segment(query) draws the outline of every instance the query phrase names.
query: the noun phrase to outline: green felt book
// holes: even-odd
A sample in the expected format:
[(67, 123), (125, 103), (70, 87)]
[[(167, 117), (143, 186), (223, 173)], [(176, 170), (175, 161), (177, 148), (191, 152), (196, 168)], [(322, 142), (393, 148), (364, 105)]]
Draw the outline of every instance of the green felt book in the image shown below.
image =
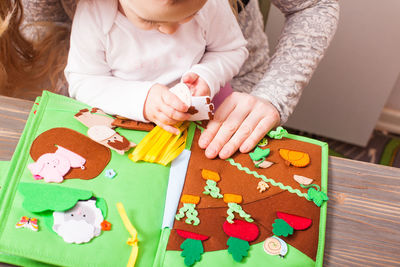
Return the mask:
[[(132, 254), (134, 244), (117, 208), (117, 203), (123, 203), (127, 217), (137, 231), (138, 251), (135, 266), (322, 266), (323, 260), (327, 203), (327, 179), (328, 145), (319, 141), (289, 134), (283, 128), (272, 132), (251, 154), (236, 154), (228, 160), (208, 160), (197, 144), (202, 127), (192, 122), (188, 128), (185, 148), (179, 156), (166, 166), (154, 163), (132, 161), (128, 156), (135, 148), (122, 153), (107, 142), (100, 141), (104, 135), (76, 118), (76, 114), (83, 110), (103, 117), (103, 122), (114, 118), (75, 100), (45, 91), (36, 101), (11, 162), (0, 164), (0, 262), (24, 266), (126, 266)], [(137, 144), (149, 133), (145, 131), (114, 128), (113, 132)]]

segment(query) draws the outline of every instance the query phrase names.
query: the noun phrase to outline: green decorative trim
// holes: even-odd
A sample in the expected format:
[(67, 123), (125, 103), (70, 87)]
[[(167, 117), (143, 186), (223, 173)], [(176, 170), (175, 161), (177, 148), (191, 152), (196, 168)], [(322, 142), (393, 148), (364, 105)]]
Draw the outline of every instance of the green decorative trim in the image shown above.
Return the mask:
[(304, 193), (303, 193), (298, 189), (294, 189), (290, 186), (283, 185), (281, 182), (277, 182), (274, 180), (263, 175), (258, 174), (256, 171), (252, 171), (248, 168), (247, 167), (243, 167), (240, 163), (235, 162), (232, 158), (229, 158), (225, 161), (228, 161), (231, 165), (236, 167), (240, 170), (245, 172), (248, 174), (252, 175), (257, 178), (259, 178), (266, 182), (272, 184), (270, 185), (276, 186), (282, 189), (282, 190), (286, 190), (292, 193), (296, 194), (300, 197), (306, 198), (308, 201), (308, 194)]
[(196, 205), (192, 203), (183, 203), (183, 207), (180, 208), (179, 212), (175, 217), (178, 221), (186, 216), (187, 218), (185, 221), (185, 223), (190, 224), (197, 225), (200, 223), (200, 219), (197, 217), (198, 213), (196, 209), (195, 210)]
[(168, 250), (166, 250), (170, 235), (171, 231), (171, 229), (169, 228), (162, 229), (162, 230), (158, 246), (156, 255), (153, 263), (153, 267), (159, 267), (163, 265), (167, 251)]
[(207, 180), (206, 183), (207, 184), (204, 188), (205, 191), (202, 193), (206, 195), (212, 195), (210, 196), (217, 199), (222, 198), (224, 197), (222, 196), (224, 195), (220, 194), (220, 189), (217, 185), (217, 182), (213, 180)]
[(228, 203), (229, 210), (228, 208), (227, 213), (228, 215), (227, 220), (227, 221), (232, 224), (233, 222), (234, 216), (233, 212), (235, 212), (237, 213), (248, 222), (252, 222), (254, 221), (251, 217), (251, 215), (247, 214), (242, 208), (239, 204), (235, 203)]
[(287, 136), (288, 134), (287, 130), (280, 126), (275, 129), (277, 130), (272, 130), (267, 134), (270, 138), (275, 139), (282, 139), (282, 138)]

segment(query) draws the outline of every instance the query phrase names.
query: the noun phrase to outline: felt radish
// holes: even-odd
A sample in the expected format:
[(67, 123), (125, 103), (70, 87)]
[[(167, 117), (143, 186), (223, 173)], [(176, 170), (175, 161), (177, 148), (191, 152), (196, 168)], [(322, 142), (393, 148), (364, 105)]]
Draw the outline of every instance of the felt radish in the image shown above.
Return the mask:
[(201, 259), (201, 254), (205, 253), (204, 252), (202, 241), (206, 241), (209, 237), (207, 236), (191, 232), (177, 229), (176, 231), (178, 235), (186, 239), (185, 240), (181, 245), (180, 248), (183, 250), (181, 254), (181, 256), (185, 258), (184, 262), (186, 266), (191, 266)]
[(295, 230), (304, 230), (310, 227), (312, 223), (312, 220), (308, 218), (303, 217), (282, 212), (278, 212), (280, 211), (276, 212), (278, 218), (283, 220), (287, 223)]
[(248, 255), (248, 251), (250, 247), (249, 242), (253, 241), (257, 238), (259, 234), (259, 230), (257, 225), (253, 223), (247, 222), (242, 220), (234, 219), (232, 224), (225, 220), (223, 225), (223, 229), (226, 234), (230, 236), (227, 242), (228, 247), (228, 251), (232, 256), (235, 261), (239, 262), (243, 261), (241, 260)]

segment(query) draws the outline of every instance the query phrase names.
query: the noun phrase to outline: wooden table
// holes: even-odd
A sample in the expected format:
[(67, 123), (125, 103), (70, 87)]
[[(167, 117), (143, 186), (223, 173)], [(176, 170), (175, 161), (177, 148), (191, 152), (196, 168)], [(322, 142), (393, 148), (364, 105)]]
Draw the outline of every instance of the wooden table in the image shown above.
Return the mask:
[[(329, 196), (325, 256), (324, 260), (325, 266), (400, 266), (400, 169), (334, 157), (329, 157)], [(0, 96), (0, 160), (10, 160), (25, 124), (29, 112), (34, 102)]]

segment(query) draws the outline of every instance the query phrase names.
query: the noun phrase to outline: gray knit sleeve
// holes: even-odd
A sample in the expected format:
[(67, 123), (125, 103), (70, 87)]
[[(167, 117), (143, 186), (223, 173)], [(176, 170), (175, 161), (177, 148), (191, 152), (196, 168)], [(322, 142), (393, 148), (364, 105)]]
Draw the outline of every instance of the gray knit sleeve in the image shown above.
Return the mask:
[(286, 122), (299, 100), (303, 89), (308, 83), (313, 73), (324, 54), (336, 30), (339, 14), (339, 7), (338, 0), (271, 0), (286, 16), (286, 21), (274, 55), (269, 60), (268, 55), (268, 44), (261, 44), (267, 37), (259, 31), (255, 32), (254, 25), (261, 15), (259, 11), (254, 10), (258, 5), (257, 0), (251, 0), (239, 19), (245, 37), (249, 42), (250, 55), (248, 60), (258, 60), (262, 58), (263, 62), (256, 63), (244, 62), (241, 73), (231, 82), (234, 90), (246, 92), (270, 101), (276, 107), (280, 114), (282, 123)]

